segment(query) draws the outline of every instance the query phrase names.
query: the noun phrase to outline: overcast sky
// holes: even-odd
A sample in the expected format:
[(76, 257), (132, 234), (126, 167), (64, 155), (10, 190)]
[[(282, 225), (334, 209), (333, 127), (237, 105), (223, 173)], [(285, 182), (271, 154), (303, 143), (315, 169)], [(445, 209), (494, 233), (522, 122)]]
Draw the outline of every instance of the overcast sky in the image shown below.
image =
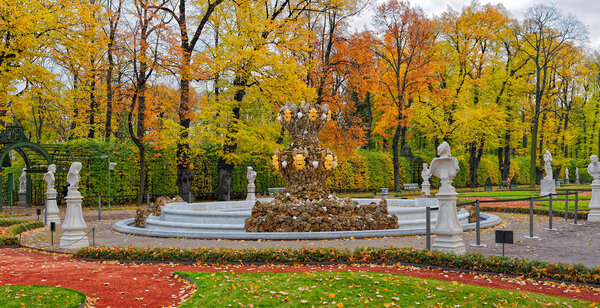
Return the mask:
[[(484, 4), (490, 3), (495, 4), (501, 3), (509, 12), (513, 17), (522, 20), (528, 8), (539, 3), (554, 4), (566, 15), (571, 14), (575, 16), (588, 27), (589, 34), (589, 41), (586, 45), (590, 48), (600, 49), (600, 0), (563, 0), (551, 1), (529, 0), (506, 0), (502, 1), (496, 0), (480, 0), (479, 3)], [(455, 10), (460, 12), (463, 7), (470, 4), (472, 0), (411, 0), (411, 5), (421, 7), (429, 17), (438, 16), (448, 8), (446, 7), (451, 7)], [(374, 13), (374, 6), (370, 5), (360, 16), (355, 17), (352, 24), (355, 29), (362, 30), (364, 26), (371, 28), (371, 20)], [(384, 0), (377, 0), (376, 3), (384, 3)]]

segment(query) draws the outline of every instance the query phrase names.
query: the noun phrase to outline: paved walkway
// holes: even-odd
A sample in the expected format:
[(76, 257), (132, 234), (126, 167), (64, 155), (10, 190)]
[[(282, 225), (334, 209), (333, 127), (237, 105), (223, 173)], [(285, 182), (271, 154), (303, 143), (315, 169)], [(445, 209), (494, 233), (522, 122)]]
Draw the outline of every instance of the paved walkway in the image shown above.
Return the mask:
[[(588, 223), (584, 221), (582, 226), (574, 226), (560, 218), (555, 217), (553, 227), (558, 230), (554, 231), (543, 230), (548, 226), (548, 216), (535, 216), (535, 227), (534, 234), (540, 239), (524, 239), (529, 232), (528, 215), (521, 214), (493, 213), (503, 218), (503, 223), (497, 227), (483, 230), (481, 234), (482, 243), (488, 246), (484, 248), (476, 248), (469, 245), (475, 243), (475, 231), (462, 233), (467, 247), (467, 252), (480, 253), (487, 255), (502, 255), (502, 245), (494, 243), (495, 229), (513, 230), (515, 243), (506, 245), (505, 254), (511, 257), (541, 260), (555, 263), (559, 262), (573, 264), (581, 263), (587, 266), (600, 266), (600, 223)], [(103, 211), (103, 221), (97, 221), (97, 212), (87, 212), (83, 215), (88, 223), (88, 229), (95, 228), (95, 244), (109, 246), (198, 248), (202, 247), (243, 249), (256, 248), (288, 248), (311, 247), (329, 247), (353, 249), (359, 247), (404, 247), (425, 248), (425, 236), (412, 236), (396, 238), (385, 238), (305, 241), (248, 241), (204, 240), (173, 238), (160, 238), (146, 237), (117, 233), (110, 228), (117, 220), (134, 217), (134, 211)], [(59, 249), (57, 244), (60, 238), (60, 230), (54, 234), (55, 246), (50, 246), (50, 233), (49, 228), (44, 228), (23, 235), (22, 244), (42, 249), (69, 252)], [(90, 233), (90, 244), (92, 239)]]

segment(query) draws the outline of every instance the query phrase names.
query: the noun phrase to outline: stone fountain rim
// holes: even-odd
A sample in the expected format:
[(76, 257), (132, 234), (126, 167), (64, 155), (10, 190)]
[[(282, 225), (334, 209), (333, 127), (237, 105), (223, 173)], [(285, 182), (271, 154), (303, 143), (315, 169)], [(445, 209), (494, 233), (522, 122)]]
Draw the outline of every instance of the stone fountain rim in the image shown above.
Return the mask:
[[(194, 239), (215, 240), (223, 239), (230, 240), (313, 240), (336, 239), (345, 239), (354, 238), (356, 239), (369, 238), (394, 237), (425, 234), (425, 228), (405, 229), (369, 230), (353, 231), (338, 231), (316, 232), (232, 232), (225, 233), (205, 232), (189, 232), (161, 230), (138, 228), (134, 226), (134, 218), (117, 221), (113, 226), (114, 230), (122, 233), (153, 237), (166, 237)], [(487, 213), (480, 213), (481, 217), (480, 225), (481, 229), (495, 226), (501, 223), (501, 219), (495, 215)], [(462, 226), (464, 231), (475, 230), (475, 223), (470, 223)]]

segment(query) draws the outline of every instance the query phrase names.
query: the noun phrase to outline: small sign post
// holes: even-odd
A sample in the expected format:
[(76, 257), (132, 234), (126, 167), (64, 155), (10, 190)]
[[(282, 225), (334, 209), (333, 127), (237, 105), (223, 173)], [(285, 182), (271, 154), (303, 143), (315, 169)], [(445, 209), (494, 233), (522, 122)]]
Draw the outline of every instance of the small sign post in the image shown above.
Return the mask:
[(495, 242), (498, 243), (502, 243), (502, 256), (506, 255), (505, 254), (505, 245), (506, 243), (511, 244), (513, 244), (513, 231), (503, 230), (496, 230), (495, 233)]

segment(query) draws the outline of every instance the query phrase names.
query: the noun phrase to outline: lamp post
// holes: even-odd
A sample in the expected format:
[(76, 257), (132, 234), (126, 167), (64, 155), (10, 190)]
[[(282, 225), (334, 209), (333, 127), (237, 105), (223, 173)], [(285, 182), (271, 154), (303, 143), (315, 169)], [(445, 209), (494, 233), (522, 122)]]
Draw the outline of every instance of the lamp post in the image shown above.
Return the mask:
[(111, 184), (110, 178), (111, 170), (115, 170), (114, 169), (117, 164), (116, 162), (111, 162), (110, 160), (110, 156), (108, 155), (103, 155), (99, 157), (103, 159), (105, 159), (105, 157), (108, 161), (108, 173), (107, 177), (108, 185), (108, 193), (107, 197), (108, 203), (108, 208), (111, 208), (111, 200), (110, 196), (111, 192)]

